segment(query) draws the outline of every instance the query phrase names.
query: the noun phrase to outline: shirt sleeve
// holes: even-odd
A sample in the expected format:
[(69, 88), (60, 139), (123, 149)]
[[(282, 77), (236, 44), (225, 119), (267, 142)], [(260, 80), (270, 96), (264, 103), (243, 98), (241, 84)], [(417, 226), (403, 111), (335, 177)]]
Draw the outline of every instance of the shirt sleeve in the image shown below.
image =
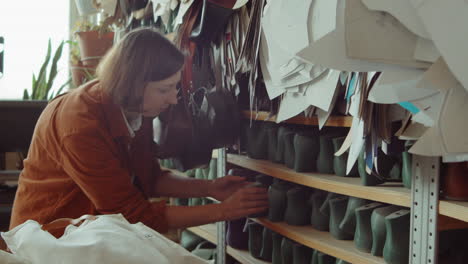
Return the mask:
[(110, 139), (104, 138), (95, 133), (80, 134), (67, 135), (62, 142), (63, 150), (62, 161), (62, 165), (65, 171), (80, 188), (95, 206), (97, 211), (102, 214), (111, 214), (120, 213), (131, 223), (141, 222), (150, 227), (162, 233), (166, 232), (168, 228), (165, 212), (166, 207), (165, 202), (151, 203), (144, 196), (132, 183), (129, 171), (124, 165), (119, 157), (115, 143)]

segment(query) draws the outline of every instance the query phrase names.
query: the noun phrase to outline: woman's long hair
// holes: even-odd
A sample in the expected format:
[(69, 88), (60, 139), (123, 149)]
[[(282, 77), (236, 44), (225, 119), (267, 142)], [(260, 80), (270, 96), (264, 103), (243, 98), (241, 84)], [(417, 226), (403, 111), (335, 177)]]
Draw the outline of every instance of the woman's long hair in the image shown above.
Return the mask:
[(101, 61), (97, 69), (97, 77), (102, 87), (112, 99), (114, 103), (121, 106), (125, 111), (134, 112), (141, 112), (142, 108), (144, 91), (145, 87), (148, 82), (164, 80), (182, 69), (184, 62), (184, 55), (167, 38), (151, 28), (139, 28), (128, 33), (117, 43), (111, 48)]

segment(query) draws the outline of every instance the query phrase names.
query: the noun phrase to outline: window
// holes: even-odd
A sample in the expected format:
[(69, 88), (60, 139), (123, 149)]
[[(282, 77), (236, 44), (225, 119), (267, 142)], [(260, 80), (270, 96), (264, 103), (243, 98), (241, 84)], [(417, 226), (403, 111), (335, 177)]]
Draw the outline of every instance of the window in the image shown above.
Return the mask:
[[(61, 40), (69, 40), (69, 1), (59, 0), (44, 0), (40, 1), (32, 0), (24, 1), (1, 1), (0, 6), (0, 37), (4, 38), (3, 76), (0, 79), (0, 99), (21, 99), (25, 88), (31, 89), (32, 78), (33, 72), (37, 76), (46, 54), (48, 39), (50, 38), (52, 42), (52, 54), (57, 47)], [(58, 67), (59, 71), (54, 83), (53, 89), (55, 90), (67, 81), (69, 77), (68, 66), (68, 45), (65, 45)]]

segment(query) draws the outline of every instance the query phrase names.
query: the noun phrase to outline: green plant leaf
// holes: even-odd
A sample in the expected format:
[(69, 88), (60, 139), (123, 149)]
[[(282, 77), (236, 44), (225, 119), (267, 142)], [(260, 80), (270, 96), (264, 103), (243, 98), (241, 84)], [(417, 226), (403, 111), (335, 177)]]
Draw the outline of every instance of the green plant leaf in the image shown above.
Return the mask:
[(45, 60), (41, 67), (37, 80), (35, 84), (32, 88), (31, 100), (32, 99), (40, 99), (40, 94), (43, 93), (39, 90), (43, 87), (43, 83), (46, 82), (46, 75), (47, 67), (49, 63), (51, 54), (51, 39), (49, 38), (48, 44), (48, 48)]
[(23, 96), (23, 100), (27, 100), (31, 98), (29, 98), (29, 94), (27, 90), (27, 89), (24, 89)]
[(50, 100), (61, 94), (62, 90), (68, 85), (71, 83), (72, 79), (70, 77), (57, 91), (54, 95), (53, 92), (49, 97), (48, 99)]
[(45, 92), (44, 96), (47, 97), (48, 94), (54, 82), (55, 78), (57, 74), (57, 65), (58, 61), (61, 57), (64, 44), (64, 40), (63, 42), (62, 40), (56, 51), (55, 52), (52, 62), (48, 80), (46, 83)]

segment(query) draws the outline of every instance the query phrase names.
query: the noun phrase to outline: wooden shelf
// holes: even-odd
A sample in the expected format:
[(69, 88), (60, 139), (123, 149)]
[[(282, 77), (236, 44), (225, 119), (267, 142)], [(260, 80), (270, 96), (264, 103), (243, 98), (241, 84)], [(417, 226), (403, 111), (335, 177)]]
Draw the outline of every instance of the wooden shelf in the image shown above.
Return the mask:
[(450, 201), (445, 200), (441, 200), (440, 202), (439, 200), (439, 213), (442, 215), (448, 216), (462, 221), (468, 222), (468, 202)]
[(253, 220), (272, 230), (301, 244), (320, 251), (324, 253), (344, 260), (352, 263), (365, 264), (384, 264), (385, 262), (383, 258), (373, 256), (370, 254), (359, 251), (355, 246), (353, 241), (338, 240), (332, 237), (329, 232), (318, 231), (309, 226), (292, 226), (288, 225), (283, 222), (279, 223), (274, 223), (262, 218), (258, 218)]
[(269, 161), (251, 159), (245, 156), (232, 154), (227, 154), (227, 162), (252, 170), (284, 180), (311, 187), (345, 195), (367, 199), (401, 206), (410, 207), (411, 201), (411, 194), (410, 190), (397, 183), (388, 183), (376, 186), (362, 186), (360, 178), (341, 177), (333, 175), (316, 173), (299, 173), (280, 164), (273, 163)]
[(187, 228), (187, 230), (205, 239), (214, 244), (217, 244), (217, 229), (216, 224), (209, 224), (205, 225)]
[[(270, 112), (260, 111), (256, 112), (246, 111), (242, 112), (244, 118), (250, 119), (251, 118), (254, 120), (276, 122), (276, 115), (270, 116)], [(352, 123), (352, 116), (331, 116), (328, 120), (325, 126), (338, 127), (351, 127)], [(313, 117), (307, 118), (303, 116), (297, 116), (281, 122), (286, 123), (299, 124), (310, 125), (318, 125), (318, 117)]]
[(186, 173), (180, 171), (175, 169), (168, 168), (161, 166), (161, 170), (165, 170), (169, 171), (173, 174), (181, 177), (188, 177)]
[[(216, 224), (209, 224), (205, 225), (187, 228), (186, 229), (201, 237), (209, 241), (214, 244), (217, 244), (217, 231)], [(252, 257), (248, 251), (235, 249), (227, 245), (226, 250), (227, 253), (238, 261), (243, 264), (265, 264), (270, 263)]]

